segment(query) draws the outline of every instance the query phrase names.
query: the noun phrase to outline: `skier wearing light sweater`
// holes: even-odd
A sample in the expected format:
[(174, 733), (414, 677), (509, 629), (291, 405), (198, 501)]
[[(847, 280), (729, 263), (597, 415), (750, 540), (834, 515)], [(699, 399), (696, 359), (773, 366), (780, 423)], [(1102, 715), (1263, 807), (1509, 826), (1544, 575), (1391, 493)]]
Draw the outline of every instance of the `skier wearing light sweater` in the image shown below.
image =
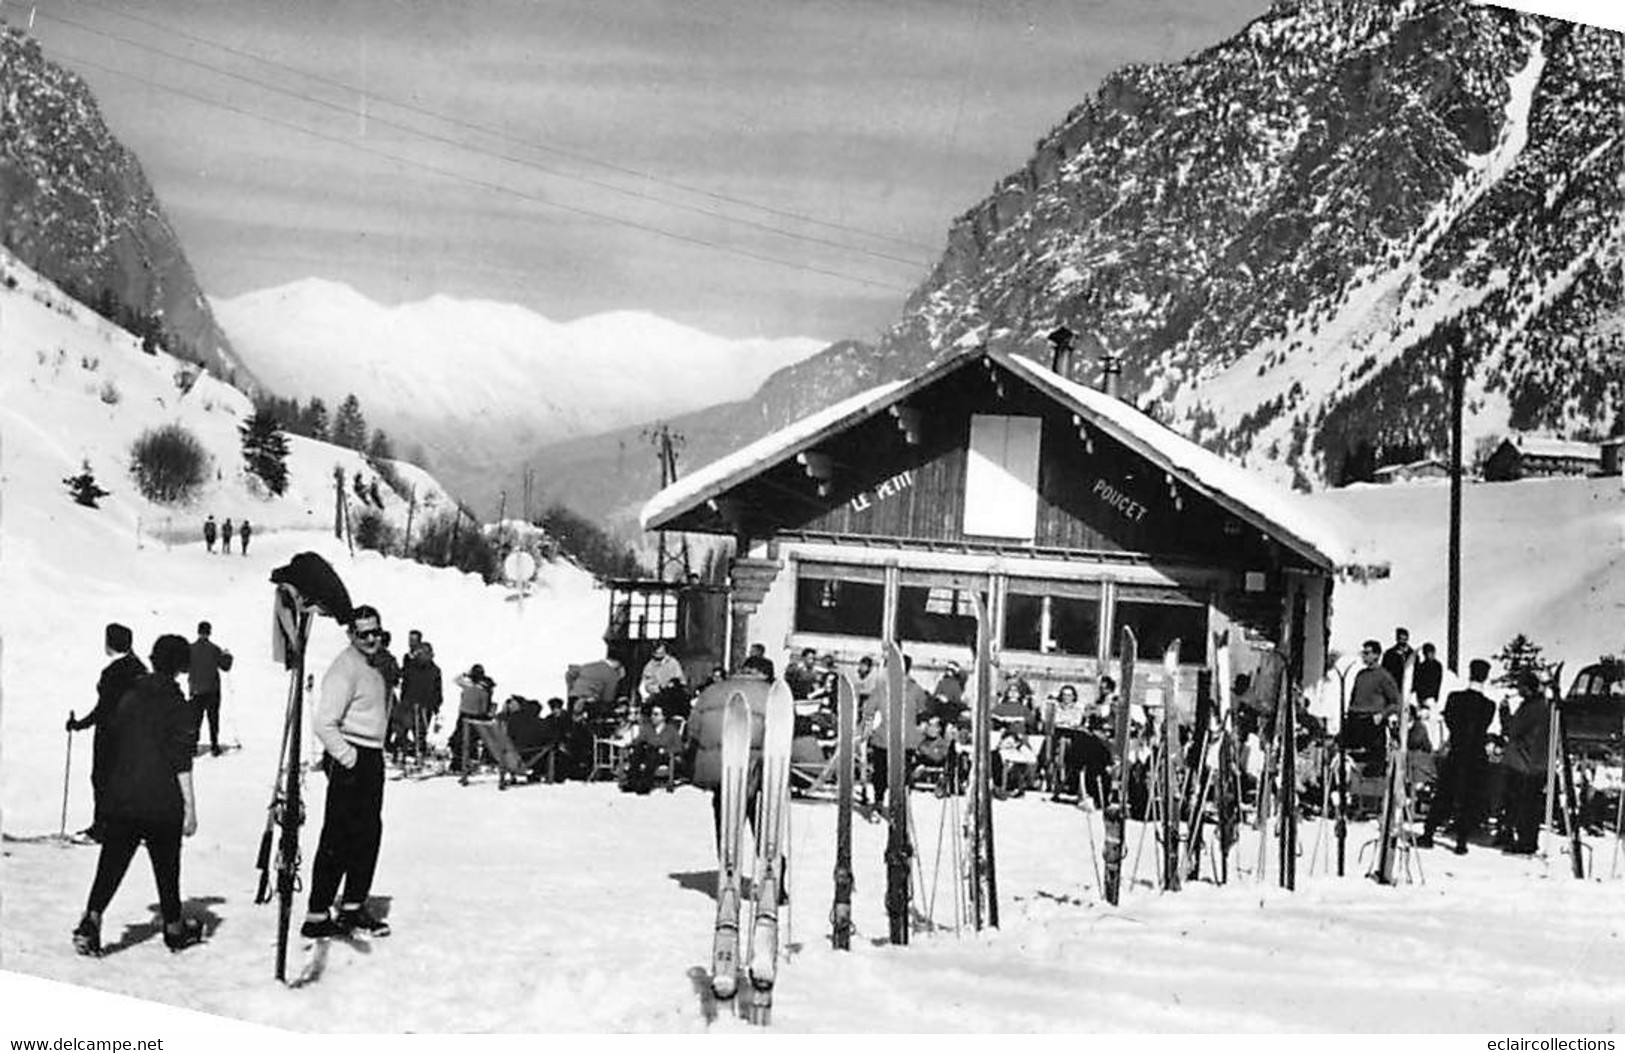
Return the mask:
[[(312, 871), (307, 918), (300, 931), (308, 939), (358, 932), (387, 937), (389, 924), (368, 912), (367, 904), (381, 841), (384, 776), (383, 747), (387, 721), (387, 690), (384, 678), (374, 663), (382, 647), (382, 623), (376, 608), (356, 606), (348, 632), (350, 643), (334, 660), (322, 679), (313, 728), (323, 748), (322, 767), (328, 781), (323, 825)], [(343, 896), (336, 916), (331, 909), (343, 883)]]

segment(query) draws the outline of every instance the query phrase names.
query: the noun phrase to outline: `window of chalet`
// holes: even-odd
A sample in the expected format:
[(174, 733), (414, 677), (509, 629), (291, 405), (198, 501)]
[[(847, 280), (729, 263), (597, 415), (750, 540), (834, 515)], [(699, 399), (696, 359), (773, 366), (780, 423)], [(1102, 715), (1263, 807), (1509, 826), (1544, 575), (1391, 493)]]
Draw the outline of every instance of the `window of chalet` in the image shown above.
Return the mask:
[(675, 591), (642, 591), (635, 589), (616, 589), (612, 595), (610, 637), (614, 639), (674, 640), (678, 638), (679, 598)]
[(972, 414), (966, 472), (963, 531), (967, 535), (1034, 541), (1036, 532), (1038, 479), (1042, 423), (1041, 418)]
[(975, 647), (977, 624), (973, 591), (986, 600), (986, 576), (906, 570), (901, 575), (898, 597), (896, 636), (900, 642), (948, 644)]
[(803, 563), (798, 565), (796, 587), (795, 630), (800, 632), (862, 637), (877, 639), (881, 637), (884, 605), (884, 572), (882, 568), (833, 564)]
[[(1204, 597), (1174, 589), (1125, 585), (1118, 588), (1114, 624), (1119, 627), (1127, 625), (1135, 632), (1139, 659), (1149, 661), (1159, 660), (1166, 647), (1176, 639), (1180, 640), (1179, 661), (1183, 664), (1204, 664), (1207, 660), (1209, 609)], [(1112, 642), (1113, 656), (1119, 655), (1121, 646), (1121, 633), (1114, 630)]]
[(1003, 646), (1009, 650), (1065, 655), (1095, 656), (1098, 652), (1101, 607), (1099, 586), (1089, 583), (1011, 579), (1006, 592)]

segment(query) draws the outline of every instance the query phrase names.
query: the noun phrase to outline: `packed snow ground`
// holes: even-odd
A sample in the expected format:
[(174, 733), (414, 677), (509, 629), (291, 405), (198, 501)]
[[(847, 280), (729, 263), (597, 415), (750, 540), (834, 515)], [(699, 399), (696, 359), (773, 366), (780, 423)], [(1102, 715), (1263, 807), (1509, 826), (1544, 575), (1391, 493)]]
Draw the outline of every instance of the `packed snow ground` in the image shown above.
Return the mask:
[[(390, 782), (377, 893), (397, 932), (373, 946), (334, 943), (296, 991), (271, 981), (275, 909), (254, 906), (255, 858), (275, 770), (287, 675), (270, 659), (271, 569), (307, 548), (333, 559), (358, 601), (375, 603), (397, 635), (421, 627), (449, 675), (481, 661), (506, 693), (558, 694), (565, 664), (599, 655), (607, 598), (580, 572), (551, 566), (525, 602), (459, 574), (342, 550), (322, 528), (332, 447), (296, 444), (290, 497), (269, 502), (242, 479), (231, 458), (242, 402), (202, 381), (179, 399), (168, 364), (24, 285), (0, 296), (5, 505), (0, 525), (0, 685), (0, 830), (22, 838), (58, 830), (69, 711), (92, 704), (105, 621), (130, 624), (144, 655), (159, 632), (191, 632), (206, 617), (238, 660), (224, 690), (224, 735), (243, 749), (197, 762), (200, 832), (186, 844), (182, 891), (210, 931), (206, 945), (172, 956), (155, 937), (152, 879), (138, 859), (106, 917), (105, 938), (120, 949), (99, 961), (75, 957), (68, 940), (95, 868), (95, 849), (21, 842), (0, 846), (0, 967), (230, 1017), (312, 1031), (743, 1031), (728, 1016), (708, 1025), (700, 992), (709, 955), (714, 864), (707, 796), (692, 789), (630, 798), (603, 784), (497, 790), (492, 778)], [(904, 949), (883, 945), (883, 825), (855, 824), (857, 940), (848, 954), (827, 947), (834, 817), (826, 801), (792, 806), (792, 955), (782, 970), (775, 1027), (798, 1031), (1607, 1031), (1619, 1028), (1625, 990), (1615, 842), (1593, 842), (1594, 882), (1568, 879), (1565, 860), (1422, 853), (1426, 882), (1388, 888), (1324, 873), (1326, 834), (1307, 824), (1298, 892), (1277, 889), (1273, 869), (1255, 876), (1256, 838), (1243, 840), (1234, 881), (1165, 895), (1149, 887), (1151, 846), (1120, 909), (1099, 900), (1090, 847), (1100, 842), (1100, 818), (1032, 796), (996, 805), (1002, 928), (980, 934), (923, 931)], [(1617, 647), (1621, 499), (1616, 482), (1560, 481), (1469, 490), (1467, 653), (1484, 653), (1521, 628), (1572, 664)], [(1442, 488), (1350, 491), (1322, 498), (1394, 564), (1392, 578), (1337, 590), (1335, 641), (1343, 646), (1401, 623), (1442, 640)], [(139, 427), (174, 416), (188, 422), (214, 450), (222, 472), (199, 505), (176, 512), (160, 539), (149, 527), (166, 514), (132, 496), (119, 462)], [(207, 509), (271, 525), (246, 555), (207, 555), (192, 529)], [(923, 794), (913, 798), (924, 886), (930, 891), (944, 804)], [(87, 456), (113, 495), (98, 511), (72, 505), (60, 482)], [(69, 783), (69, 829), (89, 823), (88, 736), (76, 736)], [(343, 643), (332, 623), (319, 621), (309, 664), (318, 673)], [(320, 823), (322, 779), (308, 778), (307, 864)], [(934, 915), (951, 922), (947, 861), (941, 863)], [(100, 398), (108, 378), (122, 391), (114, 404)], [(1371, 830), (1354, 828), (1351, 856)]]
[[(555, 693), (566, 661), (595, 654), (606, 601), (581, 575), (555, 569), (523, 607), (470, 578), (369, 555), (351, 559), (320, 535), (277, 534), (247, 557), (206, 555), (199, 544), (139, 550), (76, 545), (65, 530), (32, 561), (4, 561), (3, 829), (23, 836), (57, 829), (67, 708), (87, 705), (100, 664), (100, 624), (124, 619), (142, 644), (208, 616), (238, 660), (224, 698), (226, 736), (245, 748), (196, 764), (201, 830), (186, 846), (183, 892), (211, 930), (208, 944), (173, 957), (154, 936), (152, 879), (138, 860), (105, 920), (107, 941), (126, 945), (100, 961), (75, 957), (68, 940), (96, 864), (94, 848), (5, 844), (0, 963), (12, 970), (277, 1026), (324, 1031), (697, 1030), (708, 1026), (698, 985), (708, 960), (714, 869), (707, 796), (690, 788), (636, 798), (605, 784), (497, 788), (488, 776), (462, 788), (449, 778), (389, 783), (378, 894), (397, 932), (371, 946), (334, 943), (298, 991), (271, 981), (275, 909), (253, 906), (254, 860), (273, 775), (287, 677), (269, 658), (270, 569), (306, 546), (332, 557), (357, 598), (378, 604), (394, 630), (422, 627), (449, 673), (481, 660), (506, 692)], [(1424, 883), (1389, 888), (1324, 873), (1329, 838), (1293, 894), (1243, 872), (1225, 888), (1202, 883), (1173, 896), (1150, 889), (1151, 847), (1121, 909), (1100, 902), (1091, 860), (1100, 818), (1031, 795), (996, 806), (1002, 927), (998, 932), (919, 934), (908, 948), (883, 946), (883, 825), (855, 824), (858, 938), (850, 954), (828, 949), (834, 809), (818, 800), (792, 807), (794, 952), (782, 972), (775, 1026), (791, 1030), (1389, 1031), (1615, 1031), (1625, 998), (1618, 880), (1573, 882), (1562, 858), (1518, 861), (1484, 849), (1465, 857), (1423, 853)], [(914, 796), (925, 887), (931, 886), (943, 803)], [(70, 828), (88, 823), (87, 740), (79, 737), (71, 786)], [(319, 671), (343, 640), (325, 620), (314, 639), (311, 666)], [(312, 775), (306, 858), (319, 828), (322, 779)], [(952, 922), (945, 848), (935, 914)], [(1608, 878), (1615, 844), (1595, 841), (1595, 873)], [(1303, 833), (1306, 872), (1321, 831), (1310, 823)], [(1256, 840), (1247, 837), (1234, 865), (1254, 867)], [(1371, 834), (1357, 825), (1350, 853)], [(710, 1027), (743, 1028), (726, 1016)]]

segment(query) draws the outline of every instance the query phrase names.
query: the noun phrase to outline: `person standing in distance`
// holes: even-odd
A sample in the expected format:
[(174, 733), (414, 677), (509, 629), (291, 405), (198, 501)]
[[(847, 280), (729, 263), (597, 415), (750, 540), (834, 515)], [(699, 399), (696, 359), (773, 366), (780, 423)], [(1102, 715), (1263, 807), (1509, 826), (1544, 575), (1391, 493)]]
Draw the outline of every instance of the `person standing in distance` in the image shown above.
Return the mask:
[[(390, 935), (390, 925), (370, 913), (367, 906), (381, 843), (384, 781), (383, 746), (388, 714), (385, 680), (373, 661), (383, 645), (380, 613), (369, 605), (354, 607), (347, 646), (333, 661), (322, 679), (313, 728), (323, 750), (321, 765), (328, 781), (323, 824), (313, 865), (306, 919), (300, 929), (302, 937), (314, 939), (359, 932), (378, 937)], [(332, 909), (342, 883), (343, 895), (336, 915)]]
[(219, 733), (221, 688), (220, 671), (230, 671), (233, 662), (232, 655), (211, 641), (212, 627), (209, 621), (200, 621), (197, 627), (198, 639), (191, 644), (188, 679), (193, 710), (194, 740), (200, 739), (202, 724), (206, 716), (208, 722), (211, 755), (220, 756)]
[(91, 778), (94, 804), (92, 825), (82, 833), (90, 840), (100, 841), (103, 827), (102, 817), (107, 774), (110, 767), (112, 734), (103, 735), (103, 729), (110, 726), (119, 701), (138, 679), (147, 673), (146, 667), (132, 652), (133, 640), (131, 630), (120, 623), (109, 623), (104, 630), (105, 651), (112, 660), (103, 670), (97, 684), (97, 704), (87, 715), (78, 719), (70, 710), (66, 728), (71, 732), (91, 727), (96, 729), (93, 740)]

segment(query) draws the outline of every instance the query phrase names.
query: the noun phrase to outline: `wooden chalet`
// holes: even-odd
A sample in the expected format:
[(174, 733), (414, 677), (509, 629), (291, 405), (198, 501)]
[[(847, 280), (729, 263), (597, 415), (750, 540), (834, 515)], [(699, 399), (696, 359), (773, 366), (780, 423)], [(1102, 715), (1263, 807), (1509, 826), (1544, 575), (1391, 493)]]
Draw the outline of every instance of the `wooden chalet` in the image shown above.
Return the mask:
[[(1281, 655), (1293, 680), (1318, 679), (1324, 669), (1333, 580), (1344, 553), (1340, 542), (1288, 494), (1167, 429), (1122, 400), (1068, 380), (1028, 358), (978, 349), (955, 355), (911, 379), (884, 384), (825, 409), (694, 472), (650, 499), (642, 514), (644, 528), (726, 534), (736, 539), (729, 652), (736, 665), (748, 642), (763, 642), (774, 656), (811, 646), (849, 665), (893, 637), (915, 661), (916, 678), (929, 686), (950, 659), (966, 664), (976, 633), (972, 590), (988, 602), (996, 659), (1003, 673), (1020, 673), (1040, 692), (1073, 682), (1087, 701), (1101, 672), (1116, 673), (1119, 625), (1131, 625), (1139, 638), (1146, 684), (1159, 684), (1162, 650), (1178, 638), (1183, 700), (1193, 699), (1197, 674), (1212, 663), (1213, 633), (1230, 628), (1236, 670), (1258, 667), (1266, 650)], [(1156, 706), (1162, 690), (1153, 685), (1144, 701)]]

